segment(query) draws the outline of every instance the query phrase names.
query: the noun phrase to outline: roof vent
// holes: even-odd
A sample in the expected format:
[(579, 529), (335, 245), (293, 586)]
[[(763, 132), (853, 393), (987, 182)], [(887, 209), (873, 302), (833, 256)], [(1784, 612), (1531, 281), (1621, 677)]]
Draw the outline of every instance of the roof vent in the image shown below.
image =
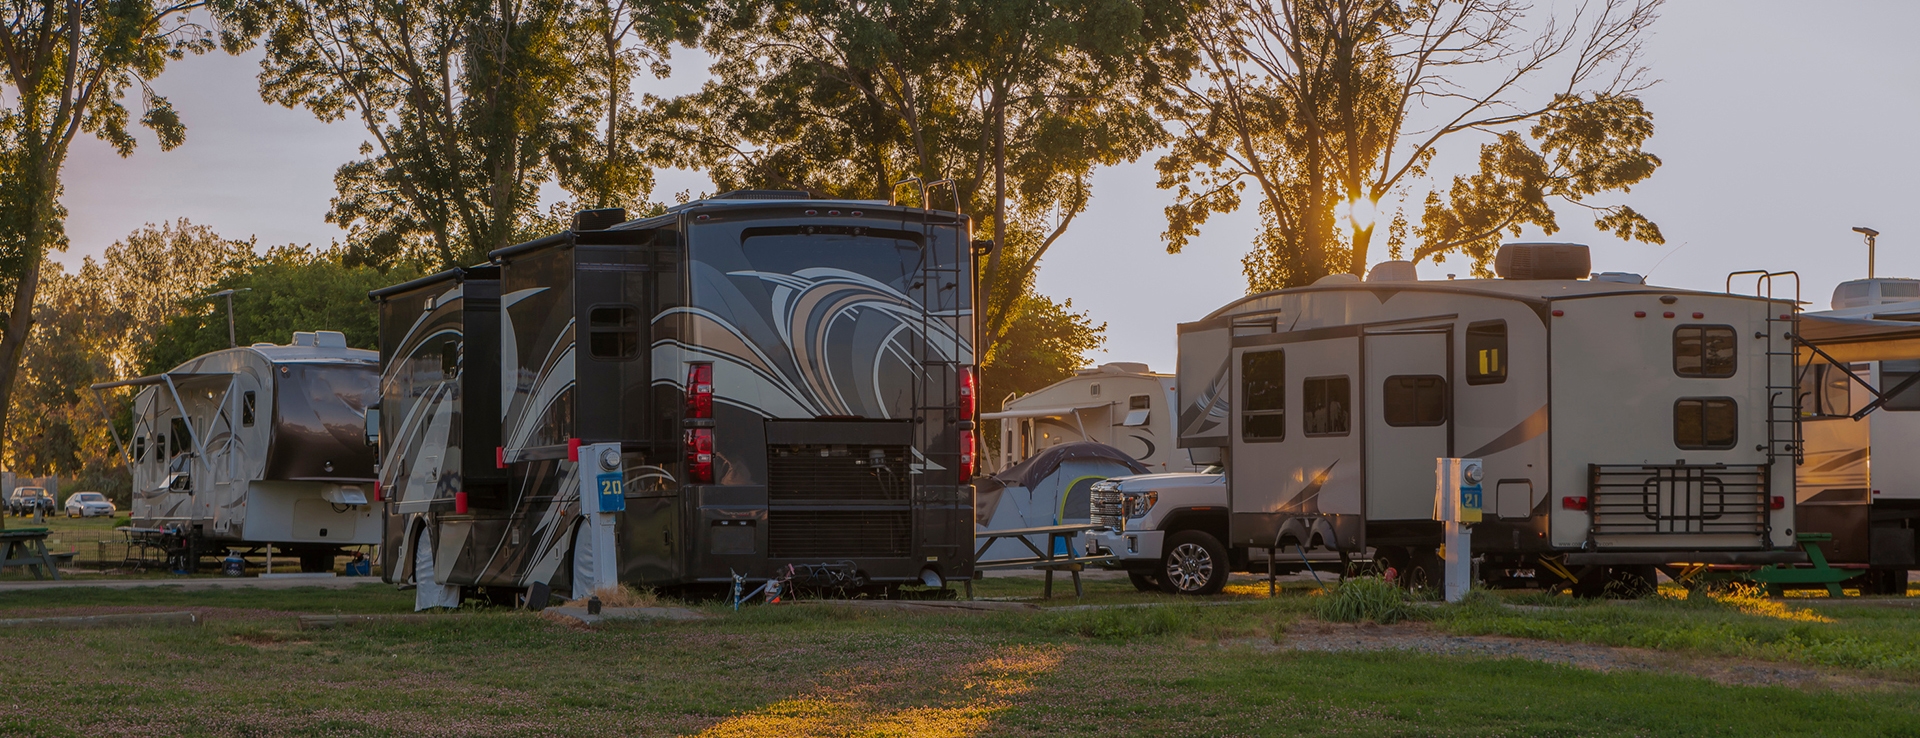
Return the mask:
[(626, 221), (626, 211), (622, 208), (607, 208), (578, 211), (574, 216), (572, 228), (573, 232), (598, 231), (603, 231)]
[(1097, 367), (1109, 373), (1120, 374), (1132, 373), (1141, 374), (1150, 373), (1149, 365), (1145, 363), (1131, 362), (1108, 362)]
[(290, 345), (297, 346), (315, 346), (315, 332), (302, 331), (293, 333), (292, 341)]
[(251, 345), (254, 348), (264, 348), (277, 347), (277, 345), (270, 342), (256, 342)]
[(1920, 300), (1920, 280), (1901, 278), (1871, 278), (1844, 282), (1835, 288), (1831, 302), (1832, 309), (1843, 309)]
[(1503, 279), (1528, 280), (1578, 279), (1589, 275), (1591, 263), (1588, 246), (1579, 244), (1557, 243), (1514, 243), (1502, 245), (1495, 256), (1495, 273)]
[(344, 349), (348, 347), (344, 333), (339, 331), (323, 331), (314, 332), (315, 346), (319, 348), (329, 348)]
[(1336, 273), (1334, 274), (1329, 274), (1320, 278), (1313, 283), (1314, 286), (1331, 285), (1338, 285), (1359, 283), (1360, 279), (1352, 274), (1344, 273)]
[(809, 192), (802, 190), (750, 190), (736, 190), (706, 198), (713, 200), (773, 200), (812, 199)]
[(1391, 260), (1376, 265), (1368, 272), (1365, 282), (1390, 282), (1417, 281), (1418, 277), (1415, 266), (1412, 262), (1403, 260)]
[(1639, 274), (1623, 272), (1603, 272), (1591, 274), (1590, 280), (1596, 282), (1606, 282), (1645, 285), (1645, 277)]

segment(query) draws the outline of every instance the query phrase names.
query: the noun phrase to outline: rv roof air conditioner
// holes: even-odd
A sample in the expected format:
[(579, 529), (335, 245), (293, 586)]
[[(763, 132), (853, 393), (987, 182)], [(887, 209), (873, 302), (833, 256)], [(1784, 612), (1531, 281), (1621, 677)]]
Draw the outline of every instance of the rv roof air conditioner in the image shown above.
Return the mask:
[(1313, 283), (1313, 286), (1352, 284), (1361, 282), (1359, 278), (1351, 274), (1345, 273), (1337, 273), (1333, 274), (1329, 274), (1320, 278)]
[(1630, 284), (1645, 284), (1645, 277), (1639, 274), (1623, 272), (1600, 272), (1591, 274), (1590, 281), (1601, 282), (1608, 282)]
[(1500, 246), (1495, 259), (1495, 272), (1501, 279), (1528, 280), (1579, 279), (1588, 276), (1591, 264), (1588, 246), (1578, 244), (1555, 243), (1511, 243)]
[(598, 231), (606, 230), (627, 220), (624, 208), (606, 208), (578, 211), (574, 216), (572, 228), (573, 232)]
[(1871, 278), (1843, 282), (1834, 289), (1830, 307), (1835, 310), (1894, 303), (1912, 302), (1920, 299), (1920, 280), (1904, 278)]
[(1412, 262), (1403, 260), (1391, 260), (1375, 265), (1366, 276), (1365, 282), (1392, 282), (1417, 281), (1418, 277), (1415, 266)]

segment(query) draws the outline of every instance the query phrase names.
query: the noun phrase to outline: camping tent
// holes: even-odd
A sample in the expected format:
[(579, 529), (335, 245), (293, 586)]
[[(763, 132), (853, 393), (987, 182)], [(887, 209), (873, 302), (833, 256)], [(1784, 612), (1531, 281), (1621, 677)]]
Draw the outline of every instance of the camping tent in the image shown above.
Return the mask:
[[(1112, 477), (1148, 473), (1148, 469), (1115, 447), (1093, 442), (1074, 442), (1051, 447), (977, 484), (975, 503), (976, 531), (1004, 530), (1088, 522), (1089, 516), (1089, 494), (1093, 483)], [(1000, 540), (979, 557), (984, 561), (1032, 556), (1032, 552), (1014, 540)], [(1033, 536), (1034, 546), (1047, 546), (1047, 536)]]

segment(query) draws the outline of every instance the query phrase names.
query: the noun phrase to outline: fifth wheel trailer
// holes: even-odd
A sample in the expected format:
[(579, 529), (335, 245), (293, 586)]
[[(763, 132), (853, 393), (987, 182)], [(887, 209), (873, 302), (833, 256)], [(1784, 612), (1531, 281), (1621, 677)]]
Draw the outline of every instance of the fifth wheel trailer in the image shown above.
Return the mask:
[[(1587, 276), (1586, 248), (1568, 244), (1508, 244), (1497, 257), (1498, 279), (1418, 281), (1388, 277), (1411, 269), (1377, 270), (1369, 282), (1338, 276), (1312, 286), (1251, 295), (1179, 328), (1179, 446), (1219, 457), (1225, 468), (1225, 504), (1178, 518), (1192, 549), (1214, 570), (1263, 570), (1270, 556), (1296, 556), (1294, 545), (1358, 554), (1367, 550), (1415, 583), (1439, 584), (1440, 524), (1432, 520), (1435, 458), (1480, 457), (1486, 470), (1486, 520), (1473, 528), (1473, 549), (1489, 582), (1500, 586), (1552, 579), (1596, 592), (1610, 581), (1645, 588), (1657, 567), (1684, 563), (1755, 564), (1803, 561), (1794, 546), (1793, 459), (1798, 419), (1793, 410), (1792, 300), (1652, 287), (1624, 275)], [(1087, 536), (1090, 547), (1125, 551), (1127, 515), (1107, 516), (1114, 524)], [(1146, 484), (1118, 503), (1138, 507), (1153, 490)]]
[(1175, 444), (1173, 431), (1174, 375), (1152, 372), (1145, 363), (1115, 362), (1080, 370), (1071, 377), (1005, 402), (1000, 411), (982, 414), (983, 419), (1000, 421), (999, 448), (993, 467), (997, 471), (1004, 470), (1051, 447), (1074, 442), (1094, 442), (1118, 448), (1153, 472), (1190, 472), (1198, 469)]
[[(576, 592), (591, 566), (613, 564), (622, 583), (682, 588), (791, 577), (796, 585), (847, 587), (943, 584), (971, 578), (974, 446), (973, 252), (968, 219), (958, 214), (863, 201), (809, 199), (805, 192), (744, 191), (675, 206), (664, 215), (629, 221), (616, 211), (582, 212), (572, 230), (493, 252), (492, 265), (378, 291), (383, 339), (382, 488), (390, 516), (388, 580), (450, 589), (538, 606), (549, 590)], [(615, 561), (593, 562), (579, 482), (610, 475), (618, 492)], [(474, 288), (497, 268), (497, 308), (476, 308)], [(480, 332), (472, 309), (498, 309), (498, 331)]]
[(299, 558), (303, 571), (326, 571), (344, 547), (380, 543), (380, 523), (369, 495), (375, 476), (373, 451), (361, 436), (365, 411), (377, 398), (378, 364), (375, 352), (348, 348), (344, 335), (335, 331), (296, 332), (290, 345), (263, 343), (206, 353), (162, 374), (92, 385), (95, 391), (138, 386), (133, 402), (131, 438), (115, 437), (133, 480), (131, 522), (135, 534), (183, 544), (182, 562), (192, 567), (201, 556), (218, 555), (229, 549), (276, 551)]

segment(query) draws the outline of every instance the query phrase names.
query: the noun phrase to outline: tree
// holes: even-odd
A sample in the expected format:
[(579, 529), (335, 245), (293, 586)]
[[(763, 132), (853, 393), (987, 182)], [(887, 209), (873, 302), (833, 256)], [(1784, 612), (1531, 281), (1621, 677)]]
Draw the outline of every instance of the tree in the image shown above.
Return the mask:
[[(1429, 191), (1417, 227), (1398, 211), (1388, 227), (1387, 249), (1394, 258), (1443, 260), (1448, 253), (1465, 252), (1482, 272), (1501, 236), (1531, 224), (1550, 234), (1559, 228), (1550, 200), (1590, 210), (1596, 226), (1637, 241), (1662, 242), (1657, 226), (1629, 206), (1587, 203), (1592, 195), (1629, 188), (1652, 174), (1660, 160), (1640, 148), (1652, 131), (1651, 117), (1636, 95), (1650, 84), (1638, 61), (1645, 32), (1655, 19), (1659, 0), (1603, 0), (1596, 12), (1584, 6), (1569, 19), (1547, 17), (1536, 34), (1522, 29), (1528, 8), (1512, 0), (1233, 0), (1197, 13), (1191, 29), (1203, 74), (1181, 83), (1162, 112), (1177, 127), (1174, 144), (1158, 164), (1161, 188), (1176, 190), (1165, 238), (1176, 254), (1214, 213), (1236, 211), (1251, 183), (1264, 224), (1256, 250), (1244, 260), (1250, 288), (1260, 290), (1308, 284), (1331, 272), (1365, 274), (1376, 226), (1372, 217), (1382, 199), (1407, 192), (1423, 177), (1442, 143), (1471, 132), (1492, 136), (1481, 148), (1478, 173), (1454, 178), (1446, 193)], [(1530, 83), (1553, 83), (1544, 99), (1522, 100)], [(1409, 228), (1421, 241), (1409, 254), (1405, 248)]]
[[(146, 85), (171, 61), (215, 47), (213, 30), (194, 21), (193, 14), (208, 4), (200, 0), (155, 3), (147, 0), (24, 0), (0, 5), (0, 60), (11, 95), (0, 115), (0, 282), (9, 293), (0, 344), (0, 407), (11, 408), (22, 357), (31, 334), (46, 251), (64, 248), (61, 173), (73, 140), (83, 129), (110, 144), (123, 156), (130, 155), (137, 143), (129, 129), (130, 112), (123, 101), (137, 84), (144, 108), (138, 122), (154, 132), (163, 151), (183, 142), (185, 127), (167, 100)], [(5, 417), (0, 414), (0, 438), (8, 438)]]
[(586, 0), (572, 4), (564, 17), (577, 81), (568, 95), (560, 130), (548, 155), (556, 169), (560, 184), (575, 196), (574, 209), (619, 207), (634, 211), (651, 209), (646, 201), (653, 187), (652, 163), (666, 159), (653, 110), (660, 101), (649, 97), (641, 104), (633, 101), (632, 87), (643, 70), (658, 80), (669, 76), (671, 43), (696, 43), (700, 26), (696, 10), (689, 3), (629, 0)]
[(97, 396), (87, 388), (92, 383), (137, 376), (156, 333), (182, 306), (201, 307), (192, 301), (209, 291), (209, 285), (255, 260), (251, 242), (222, 239), (208, 228), (182, 221), (157, 227), (148, 225), (109, 247), (98, 260), (88, 257), (74, 274), (68, 274), (55, 262), (43, 262), (42, 288), (35, 313), (36, 330), (25, 348), (17, 393), (7, 411), (14, 433), (7, 440), (4, 459), (8, 469), (37, 475), (58, 474), (83, 486), (117, 496), (129, 486), (109, 430), (109, 421), (126, 430), (131, 395)]
[[(233, 299), (235, 344), (243, 346), (258, 342), (287, 344), (295, 331), (333, 330), (344, 333), (350, 347), (378, 349), (378, 316), (376, 306), (367, 296), (369, 291), (410, 279), (418, 274), (404, 266), (385, 272), (366, 265), (349, 264), (341, 250), (317, 251), (290, 245), (274, 248), (267, 255), (209, 285), (210, 291), (237, 289)], [(226, 303), (209, 300), (189, 303), (163, 324), (141, 355), (142, 373), (164, 372), (196, 356), (228, 347)]]

